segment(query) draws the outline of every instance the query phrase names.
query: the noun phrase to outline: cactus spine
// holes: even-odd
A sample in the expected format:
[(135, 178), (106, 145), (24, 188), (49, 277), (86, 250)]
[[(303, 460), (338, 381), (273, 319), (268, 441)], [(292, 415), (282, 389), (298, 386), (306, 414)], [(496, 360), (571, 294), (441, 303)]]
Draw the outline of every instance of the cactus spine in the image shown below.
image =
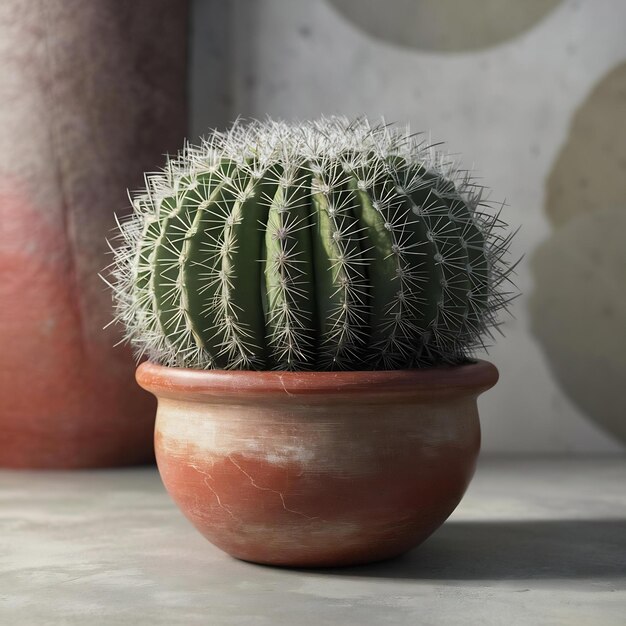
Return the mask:
[(483, 190), (418, 137), (383, 124), (372, 126), (365, 120), (326, 119), (295, 126), (272, 121), (236, 124), (226, 133), (215, 132), (198, 147), (188, 146), (160, 172), (147, 177), (145, 190), (134, 199), (134, 216), (120, 226), (122, 244), (116, 248), (112, 280), (117, 313), (139, 354), (171, 366), (202, 368), (312, 370), (355, 369), (390, 369), (462, 362), (480, 345), (511, 296), (504, 288), (511, 271), (506, 259), (511, 236), (483, 198)]

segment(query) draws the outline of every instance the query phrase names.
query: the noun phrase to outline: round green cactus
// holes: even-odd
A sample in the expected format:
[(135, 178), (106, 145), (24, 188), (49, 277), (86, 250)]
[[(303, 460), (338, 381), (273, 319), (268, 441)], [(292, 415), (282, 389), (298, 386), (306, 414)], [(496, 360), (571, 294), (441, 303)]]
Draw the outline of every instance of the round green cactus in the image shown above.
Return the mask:
[(117, 314), (138, 354), (170, 366), (201, 368), (309, 370), (406, 368), (463, 362), (496, 324), (496, 314), (510, 298), (502, 288), (511, 270), (505, 259), (510, 238), (499, 218), (482, 199), (484, 190), (417, 135), (383, 124), (332, 118), (295, 125), (271, 121), (236, 124), (226, 133), (215, 132), (199, 146), (188, 146), (159, 173), (146, 176), (146, 189), (134, 198), (134, 216), (120, 226), (123, 243), (114, 250), (113, 283)]

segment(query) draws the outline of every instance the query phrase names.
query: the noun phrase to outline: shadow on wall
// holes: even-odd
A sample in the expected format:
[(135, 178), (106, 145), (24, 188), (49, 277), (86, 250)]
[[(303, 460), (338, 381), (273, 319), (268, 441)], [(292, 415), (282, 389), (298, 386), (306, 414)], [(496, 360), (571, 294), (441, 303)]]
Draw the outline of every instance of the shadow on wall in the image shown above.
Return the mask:
[(383, 2), (356, 0), (328, 0), (329, 4), (353, 25), (377, 39), (401, 46), (435, 52), (460, 52), (487, 48), (509, 40), (532, 28), (551, 12), (562, 0), (478, 0), (463, 3), (458, 0), (389, 0)]
[(322, 570), (327, 574), (339, 576), (431, 580), (507, 580), (613, 578), (617, 577), (626, 579), (626, 547), (623, 540), (626, 535), (626, 519), (578, 521), (562, 520), (538, 521), (448, 522), (422, 546), (399, 558), (363, 567)]
[(583, 412), (607, 431), (626, 443), (626, 396), (623, 389), (626, 378), (626, 246), (623, 239), (626, 228), (626, 125), (623, 118), (626, 105), (626, 62), (610, 72), (597, 86), (575, 114), (566, 143), (560, 152), (547, 182), (545, 210), (555, 229), (554, 233), (537, 251), (532, 260), (535, 288), (530, 304), (532, 330), (542, 346), (555, 377), (569, 397)]

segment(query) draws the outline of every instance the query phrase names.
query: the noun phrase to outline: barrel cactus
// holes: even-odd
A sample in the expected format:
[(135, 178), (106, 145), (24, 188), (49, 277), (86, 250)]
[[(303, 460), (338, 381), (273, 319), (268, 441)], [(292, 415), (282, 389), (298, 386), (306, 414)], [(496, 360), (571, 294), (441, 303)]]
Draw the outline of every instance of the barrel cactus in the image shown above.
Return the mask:
[(198, 146), (186, 146), (177, 157), (169, 159), (163, 171), (146, 176), (146, 187), (133, 197), (134, 216), (120, 225), (121, 244), (115, 247), (112, 280), (117, 315), (138, 355), (169, 366), (209, 369), (350, 370), (411, 368), (464, 362), (486, 340), (510, 297), (508, 251), (511, 236), (496, 211), (484, 199), (484, 189), (420, 136), (384, 123), (374, 125), (363, 119), (329, 118), (293, 125), (275, 121), (236, 123), (226, 132), (214, 132)]

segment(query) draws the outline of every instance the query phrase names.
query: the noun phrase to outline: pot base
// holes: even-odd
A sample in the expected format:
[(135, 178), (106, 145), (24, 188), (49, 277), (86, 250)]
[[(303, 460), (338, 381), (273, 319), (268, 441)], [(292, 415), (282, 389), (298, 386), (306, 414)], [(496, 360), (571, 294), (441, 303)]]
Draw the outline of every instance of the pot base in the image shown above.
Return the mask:
[(239, 561), (252, 564), (270, 567), (277, 567), (285, 569), (342, 569), (355, 566), (362, 566), (377, 563), (382, 563), (400, 558), (405, 554), (418, 546), (412, 545), (410, 547), (401, 551), (378, 558), (373, 556), (349, 558), (344, 560), (331, 559), (326, 561), (317, 559), (311, 561), (297, 562), (291, 561), (284, 563), (280, 561), (271, 560), (267, 561), (254, 560), (245, 558), (231, 554), (229, 556)]

